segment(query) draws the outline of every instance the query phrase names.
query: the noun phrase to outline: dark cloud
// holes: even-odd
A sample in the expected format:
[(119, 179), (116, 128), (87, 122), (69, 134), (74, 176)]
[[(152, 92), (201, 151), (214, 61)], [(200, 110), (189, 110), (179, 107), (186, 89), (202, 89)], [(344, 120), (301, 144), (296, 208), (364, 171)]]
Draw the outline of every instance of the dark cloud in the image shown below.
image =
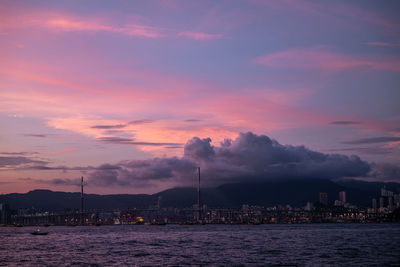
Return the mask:
[(40, 183), (49, 184), (57, 186), (80, 186), (81, 184), (81, 180), (79, 179), (58, 178), (57, 178), (53, 178), (55, 179), (45, 180), (36, 180), (36, 182)]
[(184, 153), (185, 157), (189, 158), (197, 162), (202, 161), (210, 161), (215, 154), (214, 147), (211, 146), (211, 139), (209, 138), (201, 139), (197, 137), (193, 138), (187, 142), (184, 148)]
[[(27, 178), (20, 178), (17, 180), (33, 182), (39, 184), (48, 184), (56, 186), (80, 186), (81, 184), (81, 179), (79, 178), (76, 179), (62, 178), (44, 179), (34, 179), (29, 177)], [(88, 183), (84, 183), (85, 186)]]
[(400, 141), (400, 137), (374, 137), (370, 138), (364, 138), (351, 141), (341, 142), (344, 144), (369, 144), (380, 143), (395, 142)]
[(370, 176), (374, 178), (378, 178), (379, 180), (390, 181), (394, 181), (398, 182), (400, 179), (400, 166), (388, 163), (382, 163), (376, 164), (378, 163), (374, 163), (372, 164), (371, 165), (372, 169), (370, 175)]
[(172, 158), (156, 158), (145, 160), (138, 160), (122, 162), (116, 166), (114, 165), (111, 169), (107, 166), (103, 165), (89, 175), (88, 183), (98, 186), (128, 186), (143, 187), (151, 185), (158, 182), (168, 181), (172, 180), (177, 181), (184, 181), (187, 177), (188, 174), (193, 173), (196, 167), (194, 163), (190, 161), (174, 157)]
[(20, 156), (28, 155), (37, 154), (37, 152), (0, 152), (1, 155), (22, 155)]
[(212, 146), (210, 138), (201, 139), (196, 137), (188, 141), (184, 148), (184, 156), (180, 158), (175, 157), (169, 158), (156, 158), (144, 160), (126, 161), (115, 165), (110, 169), (97, 169), (89, 175), (89, 182), (101, 186), (147, 186), (161, 182), (183, 185), (193, 185), (196, 176), (195, 171), (199, 165), (202, 169), (204, 185), (215, 185), (230, 182), (257, 182), (270, 179), (296, 178), (313, 178), (332, 179), (344, 177), (355, 177), (366, 176), (370, 170), (370, 165), (356, 156), (348, 156), (337, 154), (326, 154), (310, 150), (303, 146), (282, 145), (266, 136), (254, 134), (250, 133), (242, 133), (234, 140), (227, 139), (218, 146)]
[(330, 122), (330, 124), (339, 125), (354, 125), (361, 124), (361, 122), (357, 121), (334, 121)]
[(203, 120), (195, 119), (188, 119), (184, 121), (189, 122), (199, 122)]
[(24, 134), (25, 137), (35, 137), (44, 138), (48, 136), (45, 134)]
[(165, 148), (170, 149), (178, 149), (183, 148), (183, 145), (176, 145), (174, 146), (165, 146)]
[(97, 167), (91, 166), (80, 166), (70, 167), (62, 165), (58, 166), (39, 165), (29, 166), (25, 166), (17, 169), (44, 170), (61, 170), (65, 172), (70, 171), (79, 171), (83, 173), (88, 171), (101, 170), (105, 170), (116, 169), (121, 168), (117, 165), (105, 164)]
[(31, 181), (35, 180), (29, 177), (24, 177), (22, 178), (18, 178), (18, 180), (25, 181)]
[(133, 141), (135, 142), (131, 142), (131, 144), (136, 145), (153, 146), (178, 146), (183, 144), (177, 143), (169, 143), (165, 142), (167, 143), (162, 142), (158, 143), (154, 142), (137, 142)]
[(130, 138), (118, 137), (100, 137), (95, 139), (98, 141), (110, 143), (119, 144), (129, 144), (134, 141)]
[(27, 164), (47, 164), (47, 162), (39, 160), (32, 159), (27, 157), (19, 156), (15, 157), (0, 157), (0, 167), (13, 166), (15, 166)]
[(99, 137), (101, 138), (96, 138), (97, 141), (100, 141), (108, 143), (117, 144), (128, 144), (133, 145), (152, 146), (176, 146), (183, 145), (179, 143), (175, 143), (161, 142), (160, 143), (154, 142), (145, 142), (133, 141), (135, 140), (131, 138), (117, 137)]
[(122, 130), (107, 130), (103, 131), (104, 134), (111, 135), (118, 135), (130, 137), (134, 136), (134, 134), (133, 134), (129, 132), (129, 133)]
[(142, 120), (137, 120), (131, 121), (127, 124), (135, 125), (142, 124), (152, 123), (156, 120), (146, 119), (140, 119)]
[(65, 170), (71, 169), (65, 166), (60, 166), (52, 167), (45, 165), (34, 165), (36, 166), (32, 166), (21, 168), (24, 169), (41, 170), (62, 170), (67, 171)]
[(382, 155), (390, 154), (394, 152), (394, 150), (393, 148), (373, 147), (352, 147), (354, 148), (331, 149), (327, 151), (334, 152), (342, 152), (349, 151), (362, 154)]
[(99, 129), (120, 129), (125, 127), (127, 126), (123, 124), (120, 124), (116, 125), (95, 125), (90, 128)]

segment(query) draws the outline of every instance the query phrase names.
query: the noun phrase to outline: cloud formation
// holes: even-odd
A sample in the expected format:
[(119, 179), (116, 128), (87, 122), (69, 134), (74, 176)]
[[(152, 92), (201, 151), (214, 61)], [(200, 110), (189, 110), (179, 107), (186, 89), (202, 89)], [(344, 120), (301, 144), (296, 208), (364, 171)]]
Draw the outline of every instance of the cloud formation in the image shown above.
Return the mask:
[(357, 125), (362, 123), (358, 121), (333, 121), (331, 122), (330, 123), (330, 124), (337, 125)]
[(57, 18), (48, 20), (43, 22), (43, 26), (50, 29), (69, 32), (76, 31), (101, 32), (100, 31), (119, 33), (126, 35), (148, 38), (160, 38), (165, 36), (161, 33), (164, 29), (157, 27), (145, 25), (132, 24), (120, 26), (109, 25), (83, 20), (78, 20), (64, 17), (62, 18)]
[(332, 72), (340, 71), (357, 68), (369, 70), (387, 70), (396, 72), (400, 71), (400, 59), (397, 57), (383, 57), (359, 56), (349, 55), (328, 50), (326, 47), (320, 47), (318, 46), (305, 49), (294, 49), (267, 54), (259, 57), (254, 60), (255, 63), (263, 65), (272, 68), (282, 69), (321, 70)]
[(368, 144), (381, 143), (396, 142), (400, 141), (400, 137), (373, 137), (371, 138), (363, 138), (351, 141), (348, 141), (342, 143), (344, 144)]
[(372, 163), (372, 169), (370, 175), (371, 176), (386, 181), (393, 181), (398, 182), (400, 177), (400, 166), (388, 163), (382, 163), (378, 164), (374, 163), (373, 165)]
[(200, 32), (186, 31), (182, 31), (184, 32), (179, 32), (178, 35), (180, 37), (184, 37), (195, 40), (206, 40), (219, 39), (223, 38), (223, 35), (221, 34), (211, 34)]
[(134, 139), (130, 138), (118, 137), (114, 137), (110, 136), (112, 137), (100, 137), (95, 139), (98, 141), (114, 144), (127, 144), (131, 145), (150, 146), (179, 146), (182, 144), (178, 143), (160, 142), (148, 142), (134, 141)]
[(235, 140), (227, 139), (218, 146), (212, 146), (210, 137), (202, 139), (195, 137), (188, 141), (184, 148), (184, 154), (182, 158), (175, 157), (155, 158), (144, 160), (125, 161), (114, 165), (103, 165), (94, 171), (90, 173), (88, 183), (100, 186), (127, 186), (146, 187), (160, 182), (183, 186), (192, 185), (196, 176), (195, 171), (199, 165), (202, 171), (202, 179), (205, 185), (211, 186), (231, 182), (260, 182), (273, 179), (298, 178), (313, 178), (332, 179), (344, 177), (355, 177), (366, 176), (370, 169), (370, 165), (356, 156), (348, 156), (337, 154), (326, 154), (314, 151), (302, 146), (283, 145), (265, 135), (257, 135), (249, 132), (241, 133)]
[(116, 125), (95, 125), (90, 128), (97, 129), (120, 129), (126, 127), (126, 125), (120, 124)]
[(137, 120), (131, 121), (127, 124), (135, 125), (142, 124), (153, 123), (154, 121), (155, 120), (147, 119), (140, 119), (142, 120)]
[(47, 137), (47, 135), (43, 134), (24, 134), (25, 137), (36, 137), (43, 138)]
[(19, 156), (17, 157), (0, 157), (0, 167), (15, 166), (27, 164), (46, 164), (47, 162), (39, 160), (34, 160), (27, 157)]

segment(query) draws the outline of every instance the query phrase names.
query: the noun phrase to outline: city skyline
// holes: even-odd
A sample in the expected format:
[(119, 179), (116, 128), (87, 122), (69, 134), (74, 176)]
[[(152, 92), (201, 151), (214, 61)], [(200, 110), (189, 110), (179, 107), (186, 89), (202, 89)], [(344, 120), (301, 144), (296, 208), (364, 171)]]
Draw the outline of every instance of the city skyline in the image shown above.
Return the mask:
[(288, 177), (335, 179), (344, 178), (400, 182), (400, 111), (399, 107), (400, 33), (399, 3), (395, 1), (314, 2), (310, 1), (243, 1), (225, 2), (171, 1), (126, 2), (88, 1), (83, 6), (80, 2), (44, 1), (0, 1), (0, 150), (0, 193), (25, 192), (37, 188), (45, 188), (57, 191), (78, 191), (81, 176), (87, 177), (87, 193), (152, 193), (180, 185), (196, 185), (196, 167), (202, 167), (202, 181), (207, 185)]

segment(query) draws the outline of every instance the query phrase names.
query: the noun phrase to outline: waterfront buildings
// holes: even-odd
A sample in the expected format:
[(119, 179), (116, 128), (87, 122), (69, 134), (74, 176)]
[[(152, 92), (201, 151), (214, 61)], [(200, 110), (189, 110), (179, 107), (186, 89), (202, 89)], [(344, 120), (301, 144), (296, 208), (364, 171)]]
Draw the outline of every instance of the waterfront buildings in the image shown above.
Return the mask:
[(328, 206), (328, 194), (325, 192), (320, 192), (319, 195), (319, 201), (321, 204), (326, 206), (327, 204)]
[(339, 191), (339, 200), (344, 204), (346, 204), (346, 192), (345, 191), (341, 191), (340, 193)]

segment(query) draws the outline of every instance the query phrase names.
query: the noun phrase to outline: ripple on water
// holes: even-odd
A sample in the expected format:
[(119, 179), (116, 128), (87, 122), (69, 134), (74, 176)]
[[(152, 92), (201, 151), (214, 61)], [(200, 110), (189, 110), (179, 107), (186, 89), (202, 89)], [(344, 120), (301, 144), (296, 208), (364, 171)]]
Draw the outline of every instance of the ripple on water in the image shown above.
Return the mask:
[(51, 235), (40, 237), (32, 236), (28, 233), (34, 229), (20, 229), (0, 228), (0, 263), (7, 265), (34, 266), (77, 266), (164, 265), (200, 265), (247, 266), (278, 266), (337, 265), (346, 266), (377, 265), (400, 266), (399, 260), (400, 250), (400, 224), (364, 225), (331, 225), (317, 224), (315, 225), (280, 225), (238, 226), (212, 225), (187, 227), (169, 225), (163, 228), (139, 226), (123, 227), (114, 226), (97, 228), (71, 227), (50, 227)]

